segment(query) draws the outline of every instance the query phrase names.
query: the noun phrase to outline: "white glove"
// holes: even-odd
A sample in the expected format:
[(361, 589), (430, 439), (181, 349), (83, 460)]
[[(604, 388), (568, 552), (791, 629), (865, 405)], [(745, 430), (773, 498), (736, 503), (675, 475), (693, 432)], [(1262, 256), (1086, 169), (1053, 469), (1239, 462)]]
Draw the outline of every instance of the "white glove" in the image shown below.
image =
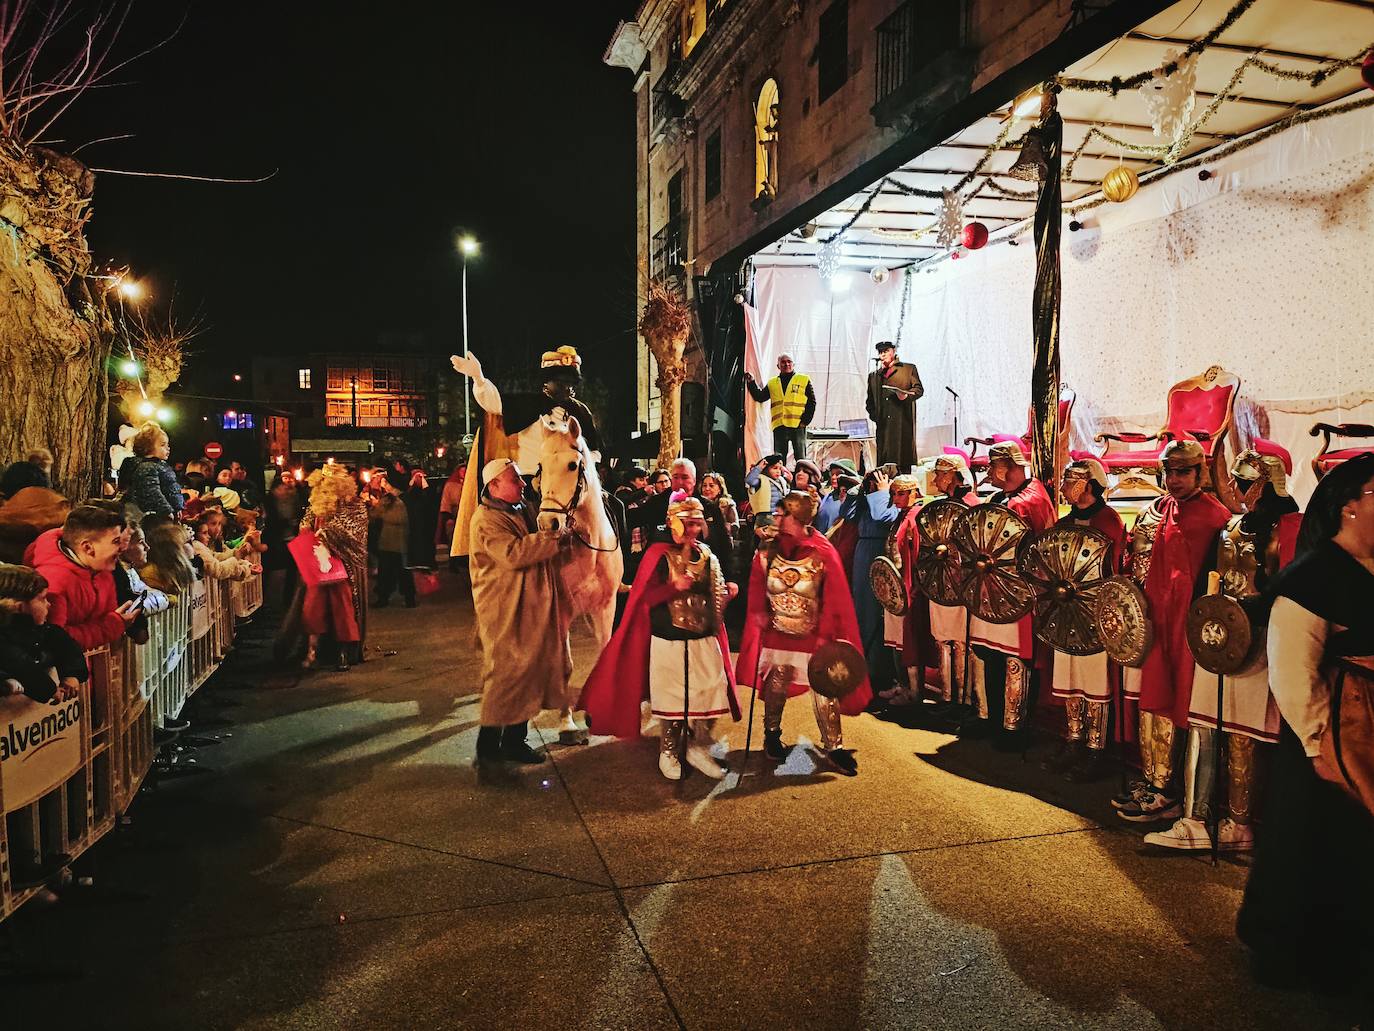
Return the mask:
[(452, 367), (455, 371), (476, 381), (480, 381), (484, 378), (481, 364), (475, 355), (470, 353), (466, 356), (458, 355), (452, 355), (450, 359)]

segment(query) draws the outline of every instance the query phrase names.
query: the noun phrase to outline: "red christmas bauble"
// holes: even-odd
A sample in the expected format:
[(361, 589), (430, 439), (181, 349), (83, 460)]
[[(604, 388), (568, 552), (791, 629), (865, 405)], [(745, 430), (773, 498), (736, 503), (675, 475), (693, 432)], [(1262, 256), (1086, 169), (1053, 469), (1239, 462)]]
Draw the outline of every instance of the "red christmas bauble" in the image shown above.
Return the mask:
[(1370, 50), (1366, 55), (1362, 63), (1361, 70), (1362, 79), (1369, 88), (1374, 89), (1374, 50)]
[(982, 248), (987, 242), (989, 233), (988, 228), (983, 223), (975, 221), (966, 225), (963, 230), (962, 237), (963, 245), (970, 250), (976, 250)]

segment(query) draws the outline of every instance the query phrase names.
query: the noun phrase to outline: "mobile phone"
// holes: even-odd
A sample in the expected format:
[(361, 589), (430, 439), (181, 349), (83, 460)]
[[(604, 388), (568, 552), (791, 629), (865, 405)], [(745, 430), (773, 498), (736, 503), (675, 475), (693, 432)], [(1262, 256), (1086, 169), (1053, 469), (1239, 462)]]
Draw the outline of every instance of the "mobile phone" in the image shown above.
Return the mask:
[(143, 608), (146, 602), (147, 594), (146, 590), (136, 595), (133, 600), (136, 608)]

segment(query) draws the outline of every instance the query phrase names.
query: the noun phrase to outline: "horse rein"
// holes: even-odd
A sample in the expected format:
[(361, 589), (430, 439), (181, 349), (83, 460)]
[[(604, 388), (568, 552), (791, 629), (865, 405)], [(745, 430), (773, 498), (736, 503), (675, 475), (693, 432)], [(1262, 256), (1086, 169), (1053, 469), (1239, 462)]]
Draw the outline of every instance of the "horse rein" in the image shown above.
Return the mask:
[[(566, 505), (561, 505), (556, 502), (550, 504), (546, 503), (544, 494), (540, 495), (540, 514), (549, 513), (563, 515), (567, 520), (567, 527), (569, 534), (575, 541), (591, 551), (602, 553), (617, 552), (621, 550), (618, 539), (612, 547), (606, 548), (597, 547), (579, 534), (575, 528), (574, 511), (578, 506), (587, 483), (585, 475), (585, 461), (579, 457), (577, 468), (577, 480), (572, 496)], [(536, 469), (535, 478), (542, 480), (542, 465)], [(615, 529), (612, 522), (613, 535)]]

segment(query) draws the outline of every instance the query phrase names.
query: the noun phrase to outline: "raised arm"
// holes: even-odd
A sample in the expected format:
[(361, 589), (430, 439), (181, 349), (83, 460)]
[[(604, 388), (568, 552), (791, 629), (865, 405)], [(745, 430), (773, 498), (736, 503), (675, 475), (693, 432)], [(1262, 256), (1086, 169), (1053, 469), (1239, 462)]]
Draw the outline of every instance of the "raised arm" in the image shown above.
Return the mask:
[(470, 378), (472, 382), (473, 398), (484, 411), (492, 415), (502, 414), (502, 401), (499, 391), (495, 385), (483, 375), (482, 367), (477, 357), (469, 352), (467, 356), (451, 355), (450, 362), (455, 371)]

